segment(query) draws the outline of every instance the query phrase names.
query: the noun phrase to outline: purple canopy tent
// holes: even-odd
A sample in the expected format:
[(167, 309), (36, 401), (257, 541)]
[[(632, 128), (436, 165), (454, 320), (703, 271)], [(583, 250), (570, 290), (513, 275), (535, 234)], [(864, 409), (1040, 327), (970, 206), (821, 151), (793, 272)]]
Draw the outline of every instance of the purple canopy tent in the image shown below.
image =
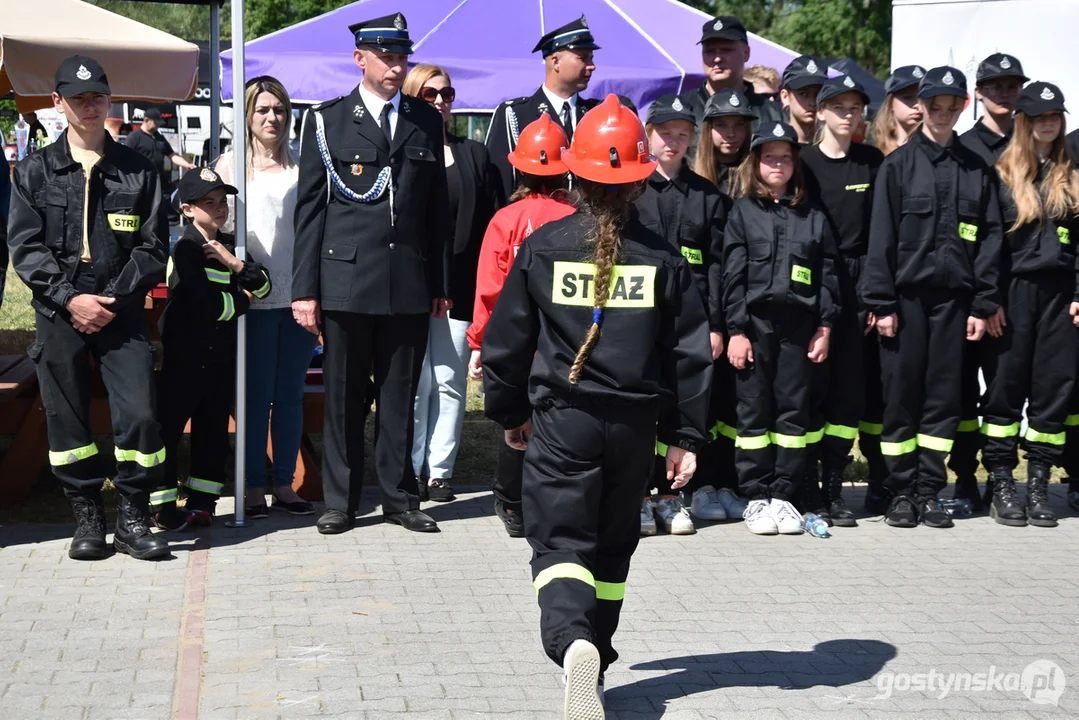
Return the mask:
[[(348, 24), (401, 11), (406, 16), (415, 48), (411, 63), (430, 62), (442, 66), (451, 74), (457, 93), (456, 112), (490, 112), (506, 98), (532, 94), (544, 79), (541, 56), (530, 52), (541, 35), (584, 14), (600, 48), (595, 54), (597, 68), (585, 96), (599, 98), (611, 92), (628, 96), (643, 110), (658, 96), (695, 87), (703, 81), (699, 41), (702, 23), (710, 16), (674, 0), (362, 0), (246, 43), (246, 77), (268, 74), (281, 80), (295, 103), (316, 103), (351, 92), (361, 75), (352, 60), (353, 40), (347, 29)], [(782, 69), (798, 54), (755, 35), (750, 35), (751, 62)], [(222, 88), (225, 99), (231, 99), (232, 53), (222, 53)]]

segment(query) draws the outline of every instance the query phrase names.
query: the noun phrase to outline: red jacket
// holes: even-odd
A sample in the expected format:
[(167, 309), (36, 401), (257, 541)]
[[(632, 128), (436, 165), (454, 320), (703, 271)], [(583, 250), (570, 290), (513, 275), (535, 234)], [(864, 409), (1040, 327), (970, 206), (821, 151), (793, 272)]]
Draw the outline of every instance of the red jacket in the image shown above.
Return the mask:
[(576, 207), (562, 200), (542, 195), (531, 195), (497, 211), (489, 224), (482, 242), (477, 271), (476, 293), (472, 323), (467, 332), (468, 345), (473, 351), (481, 349), (486, 326), (502, 289), (503, 284), (521, 245), (530, 234), (547, 222), (560, 219), (576, 212)]

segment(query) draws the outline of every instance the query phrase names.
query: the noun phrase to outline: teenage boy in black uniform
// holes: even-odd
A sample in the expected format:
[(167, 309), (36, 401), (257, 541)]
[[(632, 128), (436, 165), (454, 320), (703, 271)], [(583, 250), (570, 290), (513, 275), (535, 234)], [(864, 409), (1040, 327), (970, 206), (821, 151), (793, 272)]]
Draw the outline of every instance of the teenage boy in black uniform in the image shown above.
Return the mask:
[[(179, 183), (181, 209), (189, 224), (173, 249), (168, 272), (169, 300), (159, 324), (164, 350), (164, 359), (159, 390), (159, 409), (167, 455), (161, 489), (151, 494), (150, 504), (157, 526), (178, 532), (189, 524), (210, 525), (217, 500), (224, 486), (229, 445), (228, 429), (235, 379), (236, 318), (248, 311), (251, 296), (263, 298), (271, 291), (268, 275), (259, 263), (242, 261), (234, 256), (234, 236), (218, 232), (228, 218), (227, 195), (238, 192), (210, 168), (188, 170)], [(177, 491), (176, 447), (189, 420), (191, 445), (189, 475), (185, 483), (188, 501), (185, 514), (176, 509)]]
[(813, 143), (817, 121), (817, 95), (828, 79), (826, 65), (823, 59), (810, 55), (800, 55), (790, 62), (783, 72), (783, 87), (780, 94), (787, 123), (796, 131), (799, 144), (804, 146)]
[[(55, 142), (16, 164), (9, 227), (9, 245), (14, 268), (33, 293), (37, 338), (28, 351), (36, 366), (47, 416), (51, 466), (72, 504), (78, 525), (68, 555), (75, 559), (100, 559), (106, 555), (105, 518), (101, 489), (105, 477), (111, 476), (121, 498), (113, 547), (142, 560), (169, 555), (168, 543), (150, 533), (147, 513), (148, 493), (158, 485), (165, 453), (154, 411), (153, 360), (143, 308), (145, 294), (163, 278), (168, 252), (168, 235), (158, 176), (149, 163), (136, 152), (114, 142), (103, 126), (110, 103), (110, 90), (104, 69), (91, 57), (75, 56), (63, 60), (56, 73), (53, 106), (67, 116), (69, 126)], [(96, 445), (90, 431), (91, 355), (97, 361), (108, 393), (117, 466), (115, 475)]]

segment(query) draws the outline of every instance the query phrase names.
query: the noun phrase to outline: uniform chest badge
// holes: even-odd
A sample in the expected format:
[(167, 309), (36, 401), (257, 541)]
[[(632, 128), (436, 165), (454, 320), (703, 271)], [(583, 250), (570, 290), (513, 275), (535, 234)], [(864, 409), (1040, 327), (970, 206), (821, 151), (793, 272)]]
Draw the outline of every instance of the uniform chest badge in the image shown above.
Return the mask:
[(351, 164), (350, 169), (352, 176), (358, 176), (362, 175), (363, 171), (363, 164)]
[(363, 119), (362, 118), (364, 114), (364, 109), (362, 105), (358, 104), (354, 106), (353, 111), (354, 116), (359, 119)]
[(542, 102), (537, 106), (537, 110), (541, 113), (545, 113), (548, 111), (549, 107), (546, 102)]
[(401, 103), (401, 107), (403, 111), (407, 114), (411, 111), (410, 103), (402, 97)]

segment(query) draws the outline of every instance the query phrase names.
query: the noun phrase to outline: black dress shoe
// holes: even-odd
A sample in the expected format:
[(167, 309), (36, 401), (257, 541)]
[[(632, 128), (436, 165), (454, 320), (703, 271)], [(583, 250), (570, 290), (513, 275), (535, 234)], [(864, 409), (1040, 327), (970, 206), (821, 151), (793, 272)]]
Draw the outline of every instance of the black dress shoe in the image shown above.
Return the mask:
[(525, 537), (525, 533), (522, 516), (520, 512), (506, 508), (502, 501), (496, 498), (494, 504), (494, 509), (496, 514), (504, 525), (507, 533), (512, 538), (520, 538)]
[(426, 488), (428, 496), (427, 499), (436, 502), (449, 502), (454, 500), (455, 496), (451, 484), (445, 479), (437, 478), (429, 481)]
[(413, 509), (398, 513), (385, 514), (384, 518), (386, 522), (397, 524), (411, 531), (432, 533), (440, 531), (436, 522), (426, 514), (417, 509)]
[(346, 512), (334, 509), (328, 509), (319, 519), (316, 525), (317, 531), (321, 534), (338, 534), (343, 533), (350, 529), (353, 525), (353, 518)]

